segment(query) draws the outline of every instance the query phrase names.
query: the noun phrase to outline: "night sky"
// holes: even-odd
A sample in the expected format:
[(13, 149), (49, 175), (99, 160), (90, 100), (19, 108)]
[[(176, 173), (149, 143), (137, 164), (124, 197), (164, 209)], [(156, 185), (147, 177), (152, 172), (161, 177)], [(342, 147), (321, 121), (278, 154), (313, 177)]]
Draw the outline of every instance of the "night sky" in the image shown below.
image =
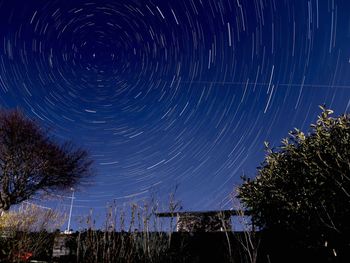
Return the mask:
[[(2, 108), (20, 108), (30, 117), (51, 130), (58, 141), (72, 140), (76, 145), (86, 148), (94, 161), (95, 176), (91, 184), (83, 186), (76, 194), (73, 217), (86, 213), (90, 207), (99, 212), (105, 211), (106, 203), (115, 201), (120, 205), (145, 199), (154, 193), (160, 201), (166, 203), (169, 193), (177, 187), (176, 199), (181, 200), (184, 210), (204, 210), (232, 207), (228, 197), (236, 185), (241, 184), (240, 176), (244, 174), (252, 176), (264, 157), (263, 143), (266, 139), (276, 146), (295, 126), (307, 132), (310, 123), (315, 120), (320, 111), (318, 105), (325, 104), (339, 115), (350, 110), (350, 0), (147, 0), (82, 1), (72, 0), (0, 0), (0, 104)], [(58, 203), (69, 206), (70, 198), (63, 197)]]

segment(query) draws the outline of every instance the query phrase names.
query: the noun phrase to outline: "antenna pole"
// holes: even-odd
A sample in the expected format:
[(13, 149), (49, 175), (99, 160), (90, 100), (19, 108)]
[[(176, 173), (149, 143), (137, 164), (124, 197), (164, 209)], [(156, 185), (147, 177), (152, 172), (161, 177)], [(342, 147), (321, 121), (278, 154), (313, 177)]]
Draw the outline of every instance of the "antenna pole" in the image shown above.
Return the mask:
[(71, 200), (71, 202), (69, 216), (67, 230), (67, 231), (65, 232), (70, 233), (70, 228), (71, 218), (73, 205), (74, 197), (74, 189), (71, 190), (73, 190)]

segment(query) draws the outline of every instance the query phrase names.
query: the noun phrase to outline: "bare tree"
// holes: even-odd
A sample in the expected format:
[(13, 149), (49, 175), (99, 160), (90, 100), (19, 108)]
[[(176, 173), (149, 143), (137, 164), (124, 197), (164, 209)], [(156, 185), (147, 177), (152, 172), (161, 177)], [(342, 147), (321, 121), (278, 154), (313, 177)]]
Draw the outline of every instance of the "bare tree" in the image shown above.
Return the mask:
[(8, 111), (4, 110), (0, 110), (0, 211), (6, 211), (13, 205), (28, 199), (36, 194), (51, 193), (58, 190), (63, 190), (78, 184), (91, 175), (91, 161), (88, 157), (88, 153), (84, 150), (79, 148), (75, 149), (70, 142), (60, 145), (50, 138), (47, 132), (43, 129), (34, 121), (27, 118), (18, 110)]

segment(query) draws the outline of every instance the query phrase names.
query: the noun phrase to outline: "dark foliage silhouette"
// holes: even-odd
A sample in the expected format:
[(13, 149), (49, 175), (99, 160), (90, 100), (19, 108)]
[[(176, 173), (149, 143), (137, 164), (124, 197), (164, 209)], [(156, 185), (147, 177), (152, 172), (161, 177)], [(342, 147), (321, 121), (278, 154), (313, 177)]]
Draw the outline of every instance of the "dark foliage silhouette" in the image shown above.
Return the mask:
[(27, 118), (18, 110), (11, 111), (1, 110), (0, 113), (0, 210), (5, 211), (9, 209), (12, 205), (17, 204), (37, 194), (45, 194), (75, 186), (91, 175), (91, 162), (88, 157), (88, 153), (84, 150), (79, 148), (75, 149), (70, 142), (60, 145), (50, 138), (47, 132), (43, 129), (34, 121)]
[(244, 177), (244, 183), (239, 189), (239, 197), (246, 207), (251, 211), (254, 223), (261, 228), (277, 232), (282, 231), (291, 233), (305, 244), (316, 246), (325, 246), (343, 241), (343, 245), (349, 243), (350, 223), (350, 115), (343, 115), (336, 118), (331, 117), (332, 111), (321, 106), (322, 112), (316, 123), (312, 125), (309, 133), (305, 134), (296, 128), (288, 137), (282, 140), (282, 145), (276, 149), (272, 149), (265, 142), (267, 153), (265, 159), (257, 174), (256, 178), (252, 180)]

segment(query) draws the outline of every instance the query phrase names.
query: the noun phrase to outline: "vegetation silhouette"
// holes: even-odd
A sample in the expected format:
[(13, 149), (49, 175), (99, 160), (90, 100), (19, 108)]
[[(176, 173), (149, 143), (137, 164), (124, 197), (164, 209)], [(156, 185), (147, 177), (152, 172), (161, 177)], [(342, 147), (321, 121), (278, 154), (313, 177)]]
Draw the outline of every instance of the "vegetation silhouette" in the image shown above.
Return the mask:
[(273, 150), (266, 142), (266, 156), (264, 161), (258, 169), (256, 178), (252, 179), (243, 176), (244, 182), (238, 190), (238, 196), (244, 205), (251, 213), (254, 224), (261, 229), (282, 235), (289, 233), (294, 243), (306, 247), (344, 247), (348, 245), (350, 240), (350, 160), (350, 115), (345, 114), (335, 118), (331, 117), (333, 111), (321, 106), (322, 111), (315, 124), (312, 124), (308, 135), (297, 129), (289, 133), (288, 137), (282, 140), (282, 145)]
[(83, 179), (92, 175), (91, 170), (92, 161), (89, 160), (87, 151), (80, 148), (73, 147), (72, 143), (65, 142), (61, 145), (54, 141), (48, 134), (48, 132), (43, 129), (34, 121), (25, 117), (19, 110), (0, 110), (0, 212), (9, 210), (12, 205), (18, 204), (38, 194), (45, 194), (54, 192), (58, 190), (68, 189), (81, 183)]

